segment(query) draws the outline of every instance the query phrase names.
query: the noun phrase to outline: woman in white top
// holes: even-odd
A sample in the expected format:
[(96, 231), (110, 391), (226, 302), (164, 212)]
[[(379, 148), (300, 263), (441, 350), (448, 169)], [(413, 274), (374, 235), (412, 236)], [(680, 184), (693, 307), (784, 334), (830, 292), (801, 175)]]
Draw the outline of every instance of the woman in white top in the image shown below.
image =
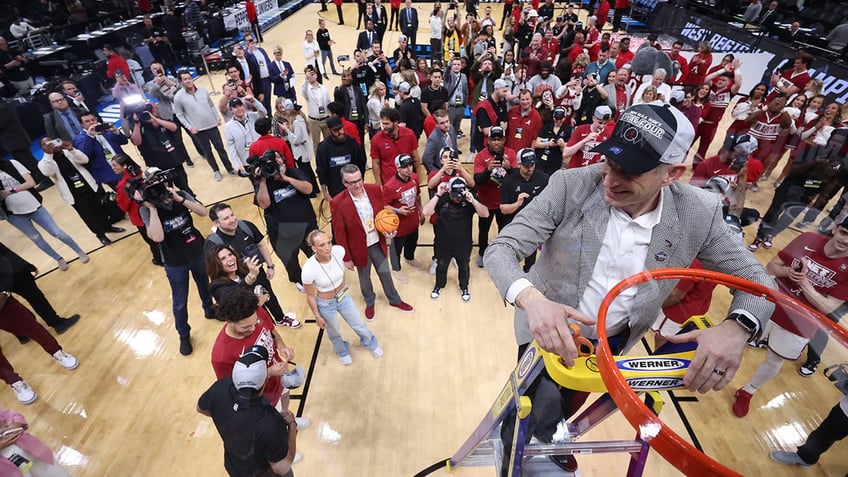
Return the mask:
[(387, 96), (387, 88), (385, 84), (378, 80), (372, 85), (369, 91), (369, 98), (367, 104), (367, 106), (369, 117), (368, 125), (369, 129), (369, 137), (373, 138), (375, 134), (381, 130), (380, 111), (386, 106)]
[(434, 10), (429, 18), (430, 30), (430, 36), (431, 52), (430, 61), (432, 66), (434, 61), (442, 62), (442, 41), (444, 33), (444, 14), (441, 10), (441, 4), (437, 1), (434, 5)]
[(51, 215), (41, 204), (41, 197), (35, 190), (36, 184), (29, 170), (15, 160), (0, 161), (0, 195), (4, 202), (4, 209), (9, 223), (23, 233), (41, 250), (57, 261), (59, 269), (65, 271), (69, 268), (64, 258), (51, 247), (35, 227), (34, 223), (40, 226), (51, 235), (64, 243), (77, 253), (82, 263), (87, 263), (89, 258), (76, 242), (58, 226)]
[(340, 333), (338, 315), (343, 318), (359, 337), (361, 346), (369, 350), (376, 359), (384, 355), (376, 337), (368, 328), (350, 294), (344, 279), (345, 269), (343, 264), (345, 252), (343, 247), (333, 244), (327, 234), (316, 229), (307, 236), (307, 242), (315, 253), (304, 265), (302, 270), (302, 283), (304, 287), (308, 304), (314, 315), (319, 328), (326, 330), (334, 351), (339, 357), (340, 362), (346, 366), (352, 363), (348, 341), (343, 340)]
[(315, 173), (311, 166), (311, 162), (315, 150), (313, 146), (313, 142), (307, 124), (306, 117), (298, 105), (296, 105), (290, 100), (286, 98), (282, 102), (282, 117), (287, 121), (282, 121), (278, 123), (281, 134), (290, 144), (296, 167), (305, 173), (313, 185), (313, 191), (320, 190), (317, 183)]
[(322, 82), (322, 77), (328, 79), (324, 66), (320, 60), (320, 49), (319, 45), (315, 39), (312, 30), (307, 30), (305, 34), (305, 39), (302, 46), (304, 57), (307, 65), (315, 65), (316, 70), (320, 72), (318, 79), (319, 82)]

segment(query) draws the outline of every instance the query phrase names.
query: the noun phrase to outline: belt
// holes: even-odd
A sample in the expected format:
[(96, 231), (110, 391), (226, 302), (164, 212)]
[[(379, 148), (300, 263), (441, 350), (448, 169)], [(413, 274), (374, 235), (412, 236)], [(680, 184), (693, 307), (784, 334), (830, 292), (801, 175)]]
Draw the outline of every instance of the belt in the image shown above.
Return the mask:
[(317, 118), (309, 116), (309, 119), (315, 121), (324, 121), (329, 118), (327, 117), (321, 118)]

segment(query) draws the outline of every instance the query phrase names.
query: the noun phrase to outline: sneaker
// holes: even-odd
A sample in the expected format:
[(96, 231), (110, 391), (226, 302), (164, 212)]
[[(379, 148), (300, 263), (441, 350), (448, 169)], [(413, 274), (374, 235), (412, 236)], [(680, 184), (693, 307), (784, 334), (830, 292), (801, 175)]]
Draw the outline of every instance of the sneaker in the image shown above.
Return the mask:
[(215, 181), (217, 182), (221, 182), (222, 180), (222, 176), (220, 172), (219, 171), (215, 171), (213, 176)]
[(566, 472), (570, 472), (572, 473), (576, 472), (578, 468), (578, 464), (575, 457), (572, 455), (550, 455), (549, 457), (552, 462), (560, 468)]
[(754, 241), (754, 242), (749, 245), (748, 248), (751, 251), (756, 251), (762, 243), (762, 239), (758, 237)]
[(463, 131), (459, 130), (461, 131), (457, 131), (456, 135), (457, 139), (466, 137), (466, 136)]
[(88, 255), (86, 253), (82, 252), (81, 251), (78, 255), (81, 263), (89, 263), (90, 259)]
[(296, 282), (295, 285), (296, 289), (300, 292), (305, 294), (305, 290), (302, 284), (298, 282)]
[(440, 294), (441, 288), (437, 287), (435, 287), (432, 291), (430, 295), (431, 299), (435, 300), (439, 298), (440, 296)]
[(384, 354), (384, 353), (383, 349), (379, 346), (369, 352), (376, 358), (381, 358)]
[(798, 371), (801, 376), (808, 377), (815, 373), (821, 361), (808, 361), (800, 367)]
[(277, 325), (289, 327), (295, 329), (300, 328), (303, 324), (298, 320), (296, 318), (296, 313), (289, 313), (284, 315), (283, 319), (278, 322), (275, 321)]
[(193, 347), (190, 340), (190, 337), (180, 337), (180, 343), (179, 350), (180, 354), (185, 356), (190, 355), (193, 351)]
[(298, 432), (307, 428), (311, 425), (311, 421), (309, 418), (303, 417), (295, 417), (295, 423), (296, 421)]
[(10, 385), (15, 393), (18, 400), (23, 404), (29, 404), (33, 402), (37, 399), (37, 394), (24, 380), (20, 380)]
[(374, 305), (366, 305), (365, 312), (365, 319), (368, 321), (373, 321), (375, 316), (375, 309)]
[(778, 451), (774, 451), (770, 453), (771, 459), (779, 463), (787, 465), (794, 465), (802, 467), (810, 467), (813, 465), (804, 462), (796, 452)]
[(53, 326), (52, 327), (57, 334), (61, 335), (78, 322), (80, 318), (80, 314), (75, 314), (70, 317), (61, 320), (60, 324)]
[(408, 279), (405, 276), (401, 271), (396, 271), (392, 270), (391, 274), (394, 280), (400, 283), (404, 284), (408, 283)]
[(193, 168), (195, 167), (195, 163), (194, 165), (193, 161), (188, 160), (187, 162), (186, 160), (186, 164), (189, 168)]
[(348, 366), (352, 364), (352, 358), (349, 354), (345, 356), (341, 356), (339, 357), (340, 363), (344, 366)]
[(752, 397), (752, 394), (747, 392), (740, 388), (736, 393), (734, 402), (732, 406), (732, 410), (734, 414), (738, 417), (745, 417), (749, 411), (750, 401)]
[(298, 451), (297, 450), (292, 464), (296, 464), (302, 460), (302, 456), (300, 452)]
[(77, 368), (79, 364), (77, 358), (70, 354), (62, 350), (60, 350), (53, 354), (53, 358), (67, 370), (73, 370)]
[(811, 223), (806, 221), (802, 221), (795, 224), (794, 227), (803, 229), (804, 228), (808, 227), (810, 224)]
[(751, 185), (751, 191), (754, 192), (758, 192), (759, 190), (758, 184), (756, 183), (755, 183)]
[(429, 268), (429, 272), (431, 275), (435, 275), (437, 266), (438, 264), (437, 259), (434, 258), (431, 263), (430, 267)]
[(768, 235), (763, 238), (761, 244), (763, 248), (768, 249), (772, 248), (773, 244), (772, 241), (774, 236)]
[(479, 254), (476, 260), (476, 266), (480, 268), (483, 268), (484, 266), (483, 256)]
[(465, 289), (461, 289), (461, 298), (463, 302), (469, 302), (471, 297), (469, 292), (467, 288)]
[(390, 304), (390, 307), (391, 306), (405, 312), (413, 312), (414, 308), (410, 305), (405, 302), (402, 301), (394, 304)]
[(58, 268), (62, 271), (66, 271), (70, 268), (69, 267), (66, 261), (62, 258), (61, 258), (57, 260), (57, 264)]

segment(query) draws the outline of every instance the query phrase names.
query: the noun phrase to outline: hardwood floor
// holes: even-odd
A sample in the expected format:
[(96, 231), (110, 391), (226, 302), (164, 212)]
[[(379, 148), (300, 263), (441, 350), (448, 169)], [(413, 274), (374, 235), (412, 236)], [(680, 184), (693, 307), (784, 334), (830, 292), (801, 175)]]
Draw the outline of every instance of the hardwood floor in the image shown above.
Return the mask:
[[(171, 312), (170, 291), (162, 268), (151, 265), (147, 248), (127, 220), (120, 224), (130, 231), (110, 246), (102, 247), (53, 188), (45, 193), (45, 204), (60, 224), (92, 255), (90, 264), (73, 261), (68, 272), (57, 271), (54, 263), (7, 223), (0, 223), (0, 240), (41, 268), (39, 284), (61, 315), (82, 314), (81, 322), (58, 339), (81, 363), (78, 369), (66, 372), (35, 344), (19, 345), (12, 335), (0, 334), (0, 346), (16, 369), (40, 395), (38, 401), (28, 406), (19, 405), (10, 389), (0, 389), (0, 405), (24, 413), (31, 425), (31, 432), (49, 445), (72, 475), (82, 477), (121, 476), (224, 475), (221, 442), (210, 419), (195, 412), (196, 399), (214, 381), (209, 352), (222, 323), (204, 319), (198, 296), (192, 285), (189, 308), (195, 352), (189, 357), (180, 356)], [(304, 459), (294, 467), (297, 476), (384, 477), (409, 476), (453, 454), (471, 433), (495, 399), (516, 361), (511, 308), (505, 306), (483, 270), (471, 265), (471, 303), (460, 301), (455, 268), (448, 272), (448, 285), (438, 302), (429, 299), (433, 276), (405, 268), (409, 283), (397, 285), (402, 297), (417, 308), (411, 315), (389, 308), (382, 292), (378, 293), (376, 320), (369, 324), (386, 353), (378, 360), (356, 344), (355, 335), (343, 325), (342, 333), (352, 344), (353, 365), (343, 368), (315, 324), (304, 298), (281, 274), (272, 281), (285, 310), (294, 310), (305, 325), (300, 329), (279, 328), (283, 337), (296, 351), (295, 361), (309, 370), (307, 384), (294, 392), (290, 408), (312, 420), (312, 425), (298, 434), (298, 447)], [(792, 450), (826, 416), (840, 394), (820, 373), (804, 379), (795, 372), (799, 363), (786, 363), (778, 377), (756, 394), (749, 417), (739, 420), (730, 411), (733, 393), (748, 379), (764, 355), (762, 350), (747, 350), (742, 370), (727, 389), (704, 395), (676, 392), (677, 406), (669, 395), (661, 417), (685, 437), (688, 425), (707, 454), (744, 475), (841, 476), (848, 468), (844, 442), (839, 443), (811, 470), (782, 467), (767, 458), (772, 449)], [(250, 183), (231, 176), (216, 184), (206, 163), (189, 147), (197, 166), (189, 171), (190, 183), (207, 206), (225, 199), (241, 217), (263, 227), (261, 215), (252, 202)], [(304, 29), (317, 27), (318, 3), (305, 8), (265, 34), (264, 49), (280, 44), (302, 80), (301, 40)], [(335, 9), (323, 14), (337, 43), (334, 54), (349, 54), (355, 42), (355, 5), (345, 3), (346, 27), (335, 25)], [(580, 456), (581, 475), (620, 475), (626, 467), (626, 455)], [(587, 439), (631, 439), (635, 431), (618, 415), (591, 432)], [(681, 475), (655, 452), (650, 457), (645, 476)], [(766, 180), (758, 193), (748, 193), (748, 203), (764, 212), (774, 187)], [(771, 250), (757, 250), (756, 257), (764, 264), (798, 232), (790, 230), (781, 235)], [(432, 228), (422, 227), (417, 259), (426, 263), (431, 255)], [(727, 310), (729, 294), (719, 286), (710, 315), (723, 318)], [(824, 356), (824, 364), (848, 361), (847, 351), (832, 343)], [(431, 6), (416, 4), (422, 24), (418, 42), (427, 40), (426, 20)], [(459, 476), (493, 476), (493, 467), (458, 469)], [(399, 32), (387, 32), (383, 49), (393, 51)], [(354, 273), (346, 274), (355, 299), (362, 305)], [(208, 218), (194, 217), (198, 228), (206, 234), (212, 225)], [(50, 236), (46, 239), (68, 258), (74, 254)], [(499, 20), (501, 4), (489, 4)], [(222, 74), (213, 72), (215, 85), (223, 83)], [(338, 85), (338, 77), (331, 76), (328, 86)], [(467, 138), (459, 146), (468, 152)], [(750, 242), (755, 229), (746, 230)]]

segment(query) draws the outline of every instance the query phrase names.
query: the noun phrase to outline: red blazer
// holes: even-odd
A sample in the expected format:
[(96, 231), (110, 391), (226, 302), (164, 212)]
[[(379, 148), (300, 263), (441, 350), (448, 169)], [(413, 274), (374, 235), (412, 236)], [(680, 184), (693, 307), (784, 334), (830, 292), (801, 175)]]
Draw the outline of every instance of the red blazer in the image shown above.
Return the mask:
[[(352, 261), (356, 267), (363, 267), (367, 265), (369, 259), (366, 241), (366, 233), (364, 227), (355, 207), (350, 192), (344, 191), (335, 196), (331, 202), (331, 210), (333, 237), (336, 243), (345, 249), (344, 261)], [(365, 184), (364, 187), (372, 206), (375, 215), (384, 208), (381, 188), (375, 184)], [(383, 235), (379, 233), (379, 242), (383, 253), (387, 255), (387, 244)]]

